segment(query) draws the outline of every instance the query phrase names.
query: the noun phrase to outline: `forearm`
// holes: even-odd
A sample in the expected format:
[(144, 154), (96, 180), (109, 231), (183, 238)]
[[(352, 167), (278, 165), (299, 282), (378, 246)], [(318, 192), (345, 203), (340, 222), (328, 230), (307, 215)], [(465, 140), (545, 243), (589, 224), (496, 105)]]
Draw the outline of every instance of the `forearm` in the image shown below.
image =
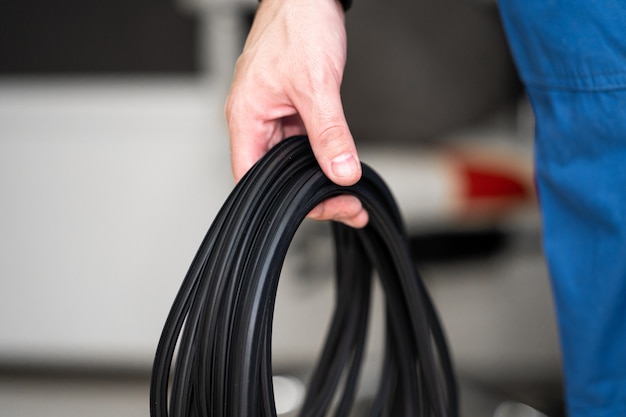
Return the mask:
[[(341, 4), (344, 10), (345, 11), (346, 11), (350, 8), (352, 4), (352, 0), (335, 0), (337, 1)], [(259, 0), (260, 3), (263, 0)]]

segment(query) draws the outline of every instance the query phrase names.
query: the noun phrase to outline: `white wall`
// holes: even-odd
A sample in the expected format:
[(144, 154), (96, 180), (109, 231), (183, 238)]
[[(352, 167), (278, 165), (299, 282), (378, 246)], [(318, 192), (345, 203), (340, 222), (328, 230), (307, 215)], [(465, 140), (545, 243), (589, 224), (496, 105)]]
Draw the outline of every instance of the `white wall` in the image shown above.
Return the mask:
[(232, 186), (227, 140), (222, 115), (223, 95), (208, 83), (195, 79), (169, 79), (109, 80), (22, 80), (4, 81), (0, 86), (0, 361), (45, 361), (66, 360), (79, 363), (147, 364), (151, 360), (165, 315), (200, 240)]

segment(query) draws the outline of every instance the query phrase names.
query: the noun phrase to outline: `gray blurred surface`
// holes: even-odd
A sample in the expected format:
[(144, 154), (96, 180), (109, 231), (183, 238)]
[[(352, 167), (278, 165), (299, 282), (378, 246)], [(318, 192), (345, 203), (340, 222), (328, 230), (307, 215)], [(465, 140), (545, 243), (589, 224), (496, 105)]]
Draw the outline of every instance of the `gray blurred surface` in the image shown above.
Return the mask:
[(348, 41), (348, 59), (342, 88), (345, 111), (353, 133), (359, 141), (376, 143), (409, 142), (435, 138), (456, 128), (483, 119), (495, 110), (511, 104), (519, 94), (520, 88), (514, 67), (510, 57), (495, 5), (479, 5), (474, 2), (454, 0), (357, 0), (347, 15)]
[[(54, 376), (30, 376), (0, 375), (0, 414), (4, 416), (19, 417), (45, 416), (50, 417), (108, 417), (113, 416), (136, 417), (149, 417), (149, 381), (145, 378), (106, 378), (86, 376), (80, 377)], [(499, 406), (508, 402), (510, 397), (497, 390), (489, 391), (468, 381), (461, 380), (462, 406), (461, 417), (540, 417), (534, 414), (494, 414)], [(355, 407), (354, 417), (365, 415), (358, 413), (366, 411), (367, 407), (363, 405)], [(279, 417), (291, 417), (291, 413)]]
[(148, 381), (144, 378), (127, 378), (121, 377), (113, 378), (93, 376), (69, 376), (62, 373), (52, 375), (30, 374), (0, 373), (0, 415), (9, 417), (34, 417), (38, 416), (61, 417), (103, 417), (108, 416), (143, 417), (149, 416)]

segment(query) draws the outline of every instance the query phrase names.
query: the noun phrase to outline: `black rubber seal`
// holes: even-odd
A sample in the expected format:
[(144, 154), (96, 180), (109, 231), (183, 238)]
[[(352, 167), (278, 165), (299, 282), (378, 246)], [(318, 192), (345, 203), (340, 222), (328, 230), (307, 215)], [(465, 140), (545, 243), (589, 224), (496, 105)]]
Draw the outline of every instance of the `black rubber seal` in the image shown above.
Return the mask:
[(393, 197), (380, 177), (364, 163), (362, 180), (352, 187), (341, 187), (329, 181), (318, 166), (306, 137), (300, 136), (284, 140), (268, 152), (239, 182), (216, 217), (201, 245), (180, 288), (164, 326), (154, 360), (150, 392), (152, 417), (276, 417), (272, 381), (271, 346), (273, 311), (281, 268), (292, 238), (308, 212), (323, 200), (341, 194), (352, 194), (360, 199), (369, 213), (369, 225), (361, 230), (332, 222), (336, 252), (336, 304), (323, 350), (307, 388), (307, 393), (300, 415), (308, 417), (332, 415), (348, 416), (356, 397), (359, 375), (365, 350), (373, 267), (377, 270), (386, 300), (386, 324), (385, 357), (377, 394), (372, 403), (369, 416), (413, 417), (418, 416), (458, 416), (458, 406), (455, 376), (442, 329), (433, 305), (410, 256), (407, 235)]

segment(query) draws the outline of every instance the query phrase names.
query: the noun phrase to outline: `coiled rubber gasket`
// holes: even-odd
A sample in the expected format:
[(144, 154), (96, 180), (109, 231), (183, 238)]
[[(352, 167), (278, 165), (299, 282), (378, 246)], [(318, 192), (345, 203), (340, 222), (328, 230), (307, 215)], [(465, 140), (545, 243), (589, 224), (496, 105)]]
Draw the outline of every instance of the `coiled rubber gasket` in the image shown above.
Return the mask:
[(336, 252), (336, 305), (323, 350), (307, 388), (307, 394), (299, 415), (309, 417), (330, 415), (347, 416), (354, 402), (365, 346), (373, 267), (378, 271), (386, 302), (385, 356), (377, 393), (371, 405), (369, 416), (458, 416), (456, 383), (444, 335), (431, 300), (409, 255), (407, 237), (400, 215), (390, 192), (380, 177), (364, 163), (362, 180), (352, 187), (341, 187), (329, 181), (318, 166), (306, 137), (300, 136), (282, 141), (267, 153), (238, 183), (213, 222), (194, 259), (170, 310), (157, 349), (153, 367), (150, 396), (152, 417), (276, 417), (272, 382), (271, 343), (273, 311), (281, 268), (292, 238), (308, 212), (323, 200), (341, 194), (352, 194), (360, 199), (369, 214), (369, 225), (361, 230), (333, 223)]

